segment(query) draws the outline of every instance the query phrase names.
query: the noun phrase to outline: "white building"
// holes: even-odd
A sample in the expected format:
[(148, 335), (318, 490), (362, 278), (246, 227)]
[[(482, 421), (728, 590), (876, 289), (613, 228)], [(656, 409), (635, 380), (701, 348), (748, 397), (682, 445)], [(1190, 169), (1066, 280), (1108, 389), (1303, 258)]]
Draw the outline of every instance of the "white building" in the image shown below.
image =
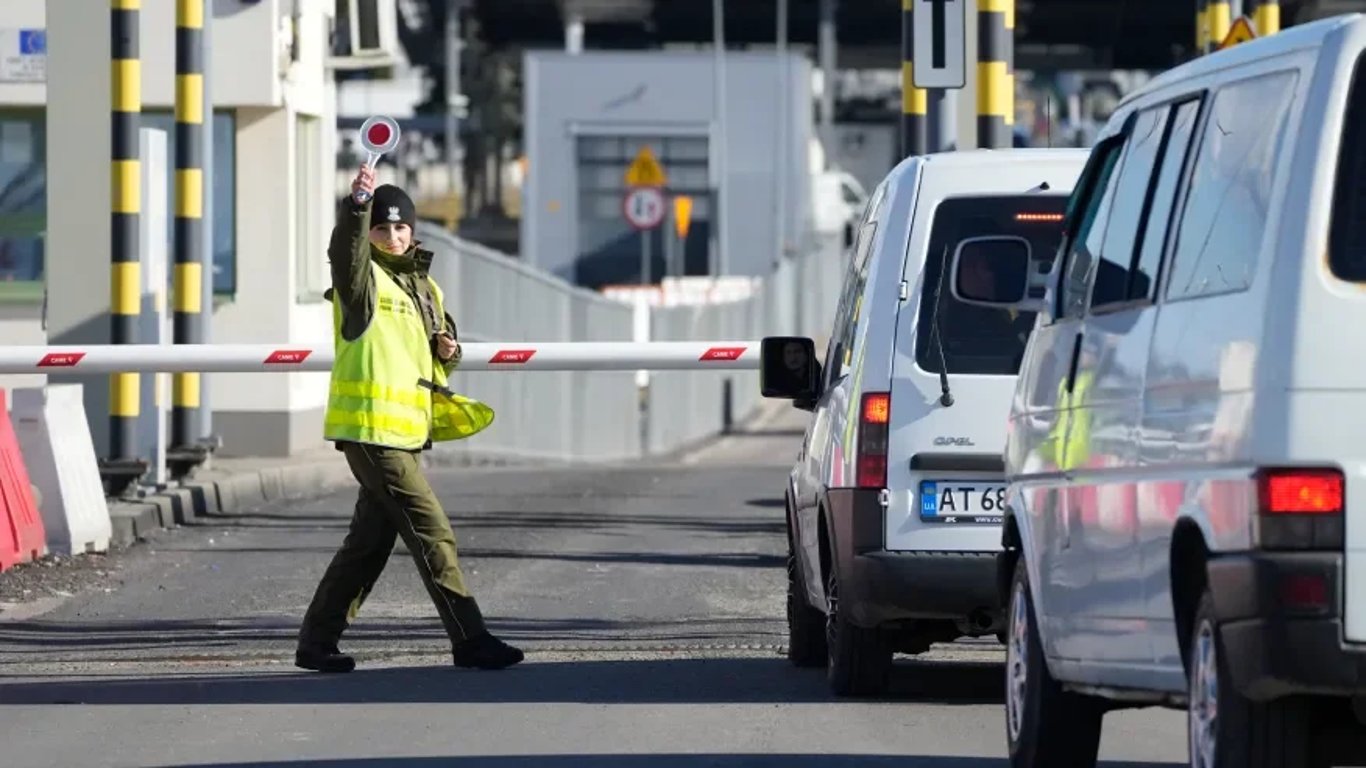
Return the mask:
[[(214, 109), (212, 211), (214, 295), (211, 337), (214, 343), (330, 343), (330, 309), (321, 297), (327, 281), (326, 242), (333, 221), (336, 91), (329, 64), (335, 0), (209, 0), (210, 54), (204, 70)], [(106, 0), (0, 0), (0, 344), (107, 344), (110, 283), (110, 2)], [(223, 455), (286, 455), (320, 445), (328, 374), (208, 374), (205, 382)], [(143, 126), (165, 129), (168, 149), (174, 141), (175, 0), (141, 0), (140, 47)], [(86, 385), (86, 405), (97, 447), (107, 445), (108, 377), (73, 377)], [(0, 376), (0, 387), (41, 385), (43, 376)], [(46, 30), (46, 54), (31, 56), (33, 35), (19, 30)]]

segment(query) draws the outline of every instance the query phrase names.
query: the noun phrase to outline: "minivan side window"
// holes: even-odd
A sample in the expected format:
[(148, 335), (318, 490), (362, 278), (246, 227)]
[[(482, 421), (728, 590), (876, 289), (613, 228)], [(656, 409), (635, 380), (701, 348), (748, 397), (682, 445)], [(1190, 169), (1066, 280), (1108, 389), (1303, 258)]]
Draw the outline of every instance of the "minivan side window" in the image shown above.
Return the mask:
[(1163, 106), (1138, 113), (1129, 134), (1122, 164), (1112, 189), (1108, 218), (1104, 225), (1103, 241), (1096, 262), (1090, 304), (1091, 310), (1127, 303), (1131, 298), (1129, 289), (1130, 273), (1145, 205), (1166, 124), (1167, 107)]
[(1334, 275), (1343, 280), (1366, 283), (1366, 55), (1357, 62), (1353, 76), (1343, 122), (1329, 236), (1329, 265)]
[(1071, 238), (1069, 251), (1064, 258), (1059, 286), (1060, 316), (1066, 318), (1081, 318), (1086, 310), (1091, 275), (1096, 255), (1100, 249), (1116, 180), (1115, 170), (1123, 153), (1124, 144), (1113, 144), (1101, 150), (1106, 152), (1088, 199), (1078, 202), (1084, 207), (1075, 233)]
[(1173, 108), (1174, 112), (1169, 135), (1162, 155), (1158, 178), (1141, 242), (1139, 255), (1131, 282), (1130, 299), (1156, 299), (1156, 290), (1160, 277), (1159, 270), (1165, 250), (1169, 225), (1175, 208), (1177, 190), (1184, 170), (1201, 102), (1196, 98), (1176, 104)]
[(849, 256), (850, 260), (847, 271), (825, 366), (827, 388), (844, 375), (851, 359), (854, 336), (861, 314), (861, 302), (870, 267), (872, 244), (875, 238), (881, 205), (885, 197), (886, 186), (880, 185), (869, 202), (862, 222)]
[(1276, 176), (1293, 103), (1297, 72), (1287, 71), (1246, 79), (1221, 88), (1215, 93), (1198, 148), (1174, 248), (1166, 294), (1168, 300), (1242, 291), (1250, 286), (1263, 243)]

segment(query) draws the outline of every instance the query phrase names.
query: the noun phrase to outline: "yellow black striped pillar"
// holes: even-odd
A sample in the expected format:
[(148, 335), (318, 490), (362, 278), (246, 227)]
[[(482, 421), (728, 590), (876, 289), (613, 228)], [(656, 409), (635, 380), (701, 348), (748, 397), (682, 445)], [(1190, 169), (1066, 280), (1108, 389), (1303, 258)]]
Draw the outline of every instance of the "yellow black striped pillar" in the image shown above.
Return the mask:
[(1202, 55), (1208, 51), (1209, 47), (1208, 20), (1208, 0), (1196, 0), (1195, 33), (1195, 52), (1197, 56)]
[[(140, 0), (111, 0), (111, 295), (111, 344), (137, 344), (141, 302), (141, 285), (139, 243), (140, 190), (140, 157), (139, 134), (141, 106), (139, 32)], [(138, 419), (140, 411), (140, 375), (135, 372), (111, 374), (110, 406), (110, 458), (116, 460), (138, 460)]]
[(1014, 121), (1013, 47), (1015, 0), (978, 0), (978, 80), (977, 119), (978, 147), (983, 148), (1008, 148), (1012, 146), (1011, 131)]
[(1249, 0), (1249, 16), (1253, 23), (1254, 28), (1259, 38), (1275, 34), (1280, 31), (1281, 16), (1279, 0)]
[(1217, 49), (1227, 36), (1232, 25), (1232, 8), (1229, 0), (1208, 0), (1206, 11), (1206, 22), (1207, 38), (1204, 50), (1207, 54)]
[(902, 98), (901, 141), (902, 157), (927, 154), (928, 150), (928, 125), (927, 121), (928, 103), (926, 91), (915, 87), (913, 73), (914, 32), (913, 9), (915, 0), (902, 0)]
[[(176, 12), (175, 171), (173, 342), (177, 344), (197, 344), (203, 341), (203, 165), (204, 81), (203, 30), (206, 0), (177, 0)], [(172, 410), (172, 448), (188, 447), (196, 441), (199, 423), (200, 391), (200, 373), (187, 372), (174, 374)]]

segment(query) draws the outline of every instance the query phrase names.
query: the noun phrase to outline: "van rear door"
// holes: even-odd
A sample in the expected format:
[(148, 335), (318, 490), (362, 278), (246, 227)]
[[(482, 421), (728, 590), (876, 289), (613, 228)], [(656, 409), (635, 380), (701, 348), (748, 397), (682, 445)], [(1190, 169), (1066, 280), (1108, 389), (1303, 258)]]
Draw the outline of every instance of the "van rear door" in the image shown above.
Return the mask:
[[(929, 237), (917, 252), (914, 239), (906, 268), (910, 299), (899, 314), (892, 381), (888, 467), (889, 504), (885, 520), (885, 542), (887, 550), (991, 550), (997, 546), (1005, 496), (1003, 456), (1010, 404), (1027, 339), (1034, 325), (1034, 315), (967, 305), (955, 300), (948, 282), (954, 250), (963, 239), (988, 235), (1015, 235), (1030, 241), (1036, 262), (1051, 260), (1061, 238), (1061, 222), (1073, 178), (1049, 178), (1051, 190), (947, 198), (915, 224), (922, 229), (929, 222)], [(953, 405), (942, 404), (944, 370)], [(974, 279), (994, 279), (988, 273)]]

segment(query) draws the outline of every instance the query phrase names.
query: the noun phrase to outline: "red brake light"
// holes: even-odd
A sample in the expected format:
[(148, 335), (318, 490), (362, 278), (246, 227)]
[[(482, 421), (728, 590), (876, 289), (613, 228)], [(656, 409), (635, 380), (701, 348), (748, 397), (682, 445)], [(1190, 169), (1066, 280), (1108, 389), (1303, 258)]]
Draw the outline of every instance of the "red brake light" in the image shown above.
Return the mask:
[(1310, 470), (1292, 469), (1269, 471), (1263, 475), (1261, 484), (1262, 510), (1269, 514), (1340, 514), (1344, 507), (1344, 482), (1342, 474), (1336, 470)]
[(858, 488), (886, 488), (887, 466), (887, 454), (890, 413), (890, 394), (883, 392), (864, 393), (861, 403), (857, 460), (857, 476)]
[(1036, 213), (1022, 212), (1015, 215), (1016, 222), (1062, 222), (1065, 216), (1060, 213)]
[(886, 393), (866, 393), (863, 398), (862, 421), (866, 424), (885, 424), (889, 423), (890, 395)]

